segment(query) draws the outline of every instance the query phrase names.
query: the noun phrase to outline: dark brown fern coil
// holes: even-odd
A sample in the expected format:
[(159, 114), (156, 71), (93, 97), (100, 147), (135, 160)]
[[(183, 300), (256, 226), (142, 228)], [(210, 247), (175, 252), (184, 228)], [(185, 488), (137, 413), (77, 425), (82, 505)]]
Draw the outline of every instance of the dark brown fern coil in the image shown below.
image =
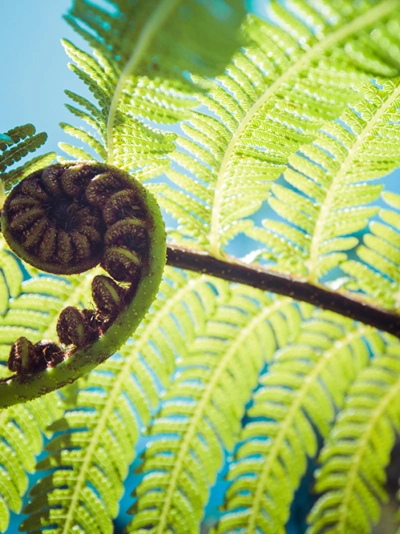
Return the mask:
[(20, 338), (13, 344), (8, 363), (10, 370), (23, 374), (40, 371), (49, 366), (55, 365), (75, 349), (83, 347), (103, 334), (134, 292), (140, 278), (143, 265), (148, 261), (147, 248), (149, 228), (139, 186), (125, 173), (114, 168), (99, 164), (79, 163), (54, 165), (33, 173), (14, 188), (6, 200), (2, 212), (2, 231), (11, 249), (22, 259), (41, 270), (56, 274), (71, 274), (84, 272), (100, 264), (108, 274), (95, 276), (92, 282), (92, 297), (97, 309), (82, 310), (69, 306), (61, 312), (57, 326), (57, 332), (62, 347), (50, 342), (32, 343), (25, 338)]

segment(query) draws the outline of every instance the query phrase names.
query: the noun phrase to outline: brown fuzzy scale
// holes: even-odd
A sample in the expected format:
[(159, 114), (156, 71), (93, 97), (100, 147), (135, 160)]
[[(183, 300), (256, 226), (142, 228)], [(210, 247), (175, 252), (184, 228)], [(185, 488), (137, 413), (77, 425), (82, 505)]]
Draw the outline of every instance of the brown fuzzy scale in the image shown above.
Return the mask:
[[(8, 363), (10, 370), (22, 375), (41, 371), (60, 362), (77, 348), (81, 348), (94, 341), (106, 331), (120, 311), (125, 307), (129, 297), (133, 296), (140, 281), (142, 268), (148, 260), (147, 253), (149, 236), (146, 221), (146, 213), (136, 188), (127, 174), (102, 164), (76, 163), (54, 165), (33, 173), (14, 188), (6, 200), (1, 215), (3, 234), (9, 245), (22, 259), (42, 270), (57, 274), (69, 274), (83, 272), (99, 264), (105, 269), (112, 278), (102, 275), (94, 277), (92, 284), (92, 296), (97, 310), (80, 310), (70, 305), (61, 312), (57, 325), (57, 333), (61, 344), (69, 347), (66, 353), (57, 343), (46, 341), (33, 344), (25, 338), (19, 338), (12, 346)], [(116, 281), (129, 284), (123, 289)]]

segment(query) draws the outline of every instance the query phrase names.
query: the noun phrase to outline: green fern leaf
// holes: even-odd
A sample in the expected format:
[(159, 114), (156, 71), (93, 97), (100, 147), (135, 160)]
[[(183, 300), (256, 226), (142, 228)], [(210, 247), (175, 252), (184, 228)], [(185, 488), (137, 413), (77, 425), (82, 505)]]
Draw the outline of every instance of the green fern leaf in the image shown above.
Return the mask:
[(36, 133), (35, 127), (31, 124), (27, 124), (9, 130), (0, 141), (0, 170), (1, 180), (5, 189), (9, 189), (16, 183), (35, 170), (45, 166), (55, 159), (55, 153), (49, 153), (42, 155), (27, 162), (23, 165), (5, 174), (6, 169), (11, 167), (25, 157), (30, 153), (35, 151), (43, 145), (47, 139), (47, 133)]
[(145, 475), (137, 490), (138, 499), (134, 508), (135, 516), (127, 532), (196, 532), (209, 494), (210, 488), (223, 464), (223, 449), (232, 450), (240, 429), (240, 420), (264, 363), (270, 359), (277, 342), (284, 344), (299, 331), (300, 315), (289, 299), (273, 299), (262, 292), (243, 287), (233, 287), (232, 297), (225, 305), (219, 306), (215, 314), (210, 320), (204, 333), (196, 339), (178, 368), (176, 379), (164, 396), (161, 411), (150, 428), (150, 440), (146, 450), (144, 463), (141, 468)]
[[(155, 159), (161, 159), (174, 149), (173, 136), (148, 128), (144, 121), (149, 119), (154, 122), (169, 123), (182, 119), (196, 102), (190, 98), (195, 88), (185, 79), (184, 72), (188, 71), (209, 76), (221, 71), (231, 56), (236, 46), (235, 34), (244, 13), (244, 3), (240, 0), (226, 0), (224, 7), (226, 11), (222, 21), (211, 5), (193, 0), (142, 0), (138, 2), (108, 1), (103, 9), (83, 0), (76, 0), (66, 20), (94, 49), (93, 57), (66, 40), (63, 45), (74, 63), (70, 67), (88, 87), (98, 102), (98, 107), (70, 92), (69, 96), (86, 110), (69, 106), (71, 111), (96, 129), (99, 140), (86, 132), (62, 125), (67, 132), (90, 145), (109, 163), (127, 169), (134, 170), (143, 166), (154, 164)], [(67, 153), (73, 155), (70, 148)], [(147, 171), (151, 176), (155, 172)]]
[(27, 473), (34, 473), (36, 464), (35, 455), (39, 454), (43, 445), (42, 433), (51, 422), (61, 415), (60, 404), (55, 393), (31, 402), (4, 410), (0, 411), (0, 456), (1, 460), (0, 477), (0, 531), (5, 532), (9, 522), (9, 510), (19, 513), (22, 506), (22, 497), (28, 486)]
[[(370, 84), (361, 87), (358, 93), (366, 97), (352, 109), (347, 109), (337, 122), (327, 123), (313, 144), (302, 146), (299, 154), (292, 155), (289, 159), (290, 168), (283, 174), (289, 186), (274, 185), (269, 203), (273, 210), (290, 224), (268, 219), (263, 221), (264, 229), (254, 228), (247, 232), (249, 236), (268, 246), (264, 258), (275, 260), (278, 269), (307, 277), (311, 282), (315, 283), (347, 258), (344, 251), (354, 247), (358, 240), (350, 234), (363, 230), (378, 208), (365, 206), (379, 197), (382, 186), (378, 184), (370, 185), (364, 182), (386, 175), (400, 164), (397, 138), (400, 134), (397, 109), (400, 103), (400, 78), (390, 81), (378, 80), (379, 86)], [(381, 142), (386, 142), (383, 150)]]
[[(270, 25), (254, 16), (249, 17), (243, 29), (245, 44), (240, 52), (235, 55), (225, 74), (215, 80), (208, 94), (199, 97), (200, 102), (208, 108), (208, 113), (193, 112), (191, 119), (181, 126), (185, 136), (178, 139), (178, 149), (171, 157), (174, 166), (167, 176), (182, 190), (177, 191), (166, 186), (158, 187), (158, 200), (165, 210), (178, 219), (182, 240), (193, 246), (210, 250), (212, 254), (218, 256), (222, 247), (238, 234), (251, 228), (252, 221), (245, 219), (255, 213), (269, 195), (271, 184), (284, 170), (290, 156), (302, 145), (313, 139), (324, 120), (337, 119), (345, 105), (357, 96), (349, 89), (357, 80), (368, 80), (354, 66), (355, 57), (349, 57), (352, 40), (362, 38), (364, 45), (363, 70), (387, 74), (384, 63), (378, 61), (377, 56), (386, 57), (383, 42), (369, 41), (366, 33), (375, 23), (380, 27), (395, 7), (393, 2), (372, 3), (343, 2), (346, 6), (331, 6), (324, 11), (313, 2), (301, 1), (290, 3), (296, 17), (276, 2), (271, 2), (271, 15), (277, 19), (278, 27)], [(181, 210), (183, 195), (186, 195), (186, 216)], [(390, 68), (391, 75), (398, 73), (398, 69)], [(371, 50), (374, 46), (380, 49), (375, 55)], [(382, 36), (390, 31), (382, 29)], [(389, 39), (399, 39), (394, 34)], [(308, 14), (303, 19), (304, 9)]]
[(284, 533), (293, 496), (307, 467), (307, 459), (316, 457), (318, 449), (318, 436), (326, 437), (335, 417), (335, 411), (343, 405), (346, 391), (358, 373), (369, 361), (368, 344), (376, 350), (382, 349), (383, 342), (377, 333), (370, 328), (362, 325), (357, 326), (349, 320), (328, 312), (316, 312), (310, 320), (302, 325), (301, 334), (297, 343), (285, 347), (278, 352), (267, 372), (261, 379), (261, 387), (254, 393), (254, 403), (248, 413), (249, 420), (242, 432), (241, 443), (229, 471), (228, 478), (233, 481), (227, 492), (225, 511), (215, 532), (222, 533), (244, 532)]
[(153, 411), (157, 409), (160, 385), (167, 386), (175, 366), (175, 351), (190, 342), (196, 331), (201, 331), (208, 315), (212, 313), (216, 303), (218, 287), (223, 297), (227, 284), (216, 281), (213, 286), (209, 278), (202, 276), (189, 277), (168, 268), (158, 297), (152, 309), (135, 334), (134, 340), (122, 348), (120, 354), (108, 360), (100, 367), (79, 382), (76, 405), (66, 410), (63, 418), (53, 424), (51, 429), (58, 434), (47, 446), (48, 456), (38, 466), (39, 470), (54, 470), (42, 478), (31, 492), (32, 499), (24, 511), (30, 514), (20, 527), (30, 533), (44, 526), (57, 528), (57, 532), (69, 533), (77, 528), (85, 532), (113, 533), (112, 518), (118, 513), (118, 501), (123, 491), (123, 482), (134, 455), (134, 450), (141, 427), (148, 425)]
[(387, 205), (396, 209), (382, 209), (379, 214), (382, 222), (374, 221), (369, 224), (370, 232), (365, 234), (363, 238), (364, 244), (359, 246), (356, 251), (361, 261), (350, 260), (341, 265), (343, 271), (352, 276), (352, 281), (346, 284), (346, 289), (362, 291), (368, 299), (385, 307), (400, 310), (400, 231), (400, 196), (386, 191), (382, 196)]
[(315, 488), (317, 492), (322, 494), (311, 512), (309, 518), (310, 526), (307, 532), (313, 534), (324, 532), (333, 532), (346, 534), (350, 532), (369, 533), (373, 524), (379, 520), (381, 502), (387, 498), (384, 486), (385, 477), (385, 469), (390, 459), (390, 453), (395, 441), (395, 434), (400, 431), (400, 411), (399, 407), (400, 389), (400, 352), (398, 343), (392, 343), (386, 354), (376, 358), (370, 368), (366, 369), (353, 384), (350, 390), (344, 407), (320, 455), (322, 466), (318, 474)]

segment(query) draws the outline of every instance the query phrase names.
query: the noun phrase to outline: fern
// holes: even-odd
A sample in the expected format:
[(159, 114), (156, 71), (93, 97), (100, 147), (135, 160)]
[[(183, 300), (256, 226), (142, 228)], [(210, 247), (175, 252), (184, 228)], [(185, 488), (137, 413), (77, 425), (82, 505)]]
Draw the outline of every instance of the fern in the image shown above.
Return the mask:
[[(277, 16), (280, 27), (270, 25), (253, 16), (249, 17), (243, 31), (247, 45), (234, 58), (224, 75), (217, 78), (208, 94), (199, 99), (208, 109), (208, 113), (194, 112), (189, 122), (181, 125), (186, 136), (178, 139), (179, 150), (170, 157), (176, 165), (166, 174), (181, 190), (177, 191), (167, 185), (156, 186), (161, 205), (179, 221), (179, 235), (172, 236), (200, 248), (209, 249), (213, 255), (219, 255), (222, 247), (238, 234), (252, 227), (252, 221), (246, 218), (256, 212), (268, 196), (271, 184), (283, 171), (290, 155), (303, 144), (313, 139), (323, 121), (337, 118), (346, 103), (353, 100), (354, 94), (348, 89), (356, 80), (365, 79), (349, 62), (348, 45), (344, 50), (340, 43), (362, 33), (365, 44), (363, 69), (375, 72), (387, 72), (369, 47), (380, 45), (368, 41), (365, 31), (372, 23), (386, 18), (395, 6), (391, 3), (383, 2), (368, 10), (368, 3), (349, 4), (345, 13), (332, 7), (328, 10), (311, 7), (307, 2), (299, 1), (292, 6), (299, 17), (304, 9), (308, 12), (302, 21), (288, 13), (276, 2), (271, 3), (272, 17)], [(381, 45), (379, 54), (386, 55)], [(391, 74), (398, 72), (392, 68)]]
[(393, 193), (385, 192), (381, 196), (386, 203), (397, 210), (382, 209), (379, 214), (383, 222), (374, 221), (370, 223), (370, 232), (363, 237), (364, 244), (357, 247), (357, 254), (363, 263), (353, 260), (349, 260), (342, 265), (343, 271), (351, 276), (353, 280), (347, 283), (347, 288), (353, 290), (362, 290), (369, 298), (379, 302), (385, 307), (399, 309), (400, 305), (400, 297), (399, 288), (400, 280), (398, 267), (400, 263), (399, 249), (400, 245), (400, 234), (398, 230), (400, 226), (400, 196)]
[[(94, 49), (94, 57), (79, 49), (69, 42), (64, 41), (65, 49), (73, 62), (70, 66), (88, 87), (98, 102), (98, 106), (71, 92), (66, 93), (79, 107), (68, 105), (70, 111), (95, 129), (97, 137), (80, 128), (62, 124), (65, 131), (86, 143), (107, 162), (128, 169), (140, 170), (147, 177), (159, 174), (168, 163), (165, 155), (172, 151), (174, 136), (150, 127), (145, 120), (162, 123), (176, 122), (185, 116), (187, 108), (194, 104), (187, 97), (195, 90), (183, 75), (185, 70), (209, 75), (223, 68), (234, 49), (236, 41), (233, 37), (239, 25), (243, 9), (241, 0), (225, 0), (225, 8), (229, 11), (223, 25), (211, 7), (193, 0), (142, 0), (138, 2), (107, 1), (107, 9), (97, 7), (85, 0), (75, 0), (74, 5), (66, 19), (78, 33), (82, 35)], [(92, 159), (91, 155), (79, 148), (62, 143), (61, 148), (71, 156), (80, 159)], [(180, 37), (177, 43), (171, 37), (176, 31)]]
[[(398, 108), (400, 101), (400, 80), (396, 78), (392, 81), (377, 80), (379, 85), (368, 84), (359, 89), (360, 101), (353, 109), (347, 109), (337, 122), (328, 122), (314, 142), (302, 147), (299, 154), (292, 155), (289, 159), (290, 168), (283, 174), (288, 186), (274, 185), (269, 203), (273, 210), (290, 224), (268, 219), (263, 221), (264, 229), (251, 229), (247, 234), (268, 246), (269, 250), (261, 254), (267, 259), (275, 260), (277, 269), (305, 276), (315, 284), (347, 258), (345, 251), (353, 248), (357, 243), (357, 239), (350, 235), (363, 230), (378, 208), (365, 206), (379, 197), (382, 185), (368, 185), (365, 181), (380, 177), (396, 168), (400, 162), (396, 146), (396, 137), (400, 131), (398, 121)], [(385, 142), (384, 154), (380, 143)], [(298, 190), (293, 192), (290, 186)]]
[(380, 502), (386, 500), (384, 482), (386, 478), (385, 471), (395, 439), (395, 435), (400, 429), (400, 412), (399, 408), (400, 384), (399, 376), (400, 356), (398, 343), (393, 343), (385, 354), (376, 358), (370, 368), (366, 369), (351, 387), (344, 407), (320, 455), (321, 469), (318, 474), (315, 489), (322, 494), (313, 509), (309, 517), (310, 526), (308, 530), (310, 534), (321, 532), (366, 532), (370, 532), (371, 526), (377, 522), (380, 514)]
[[(236, 287), (230, 300), (216, 310), (215, 314), (209, 321), (205, 331), (194, 342), (178, 367), (175, 381), (164, 396), (161, 411), (150, 427), (150, 436), (142, 469), (144, 477), (137, 490), (138, 499), (133, 510), (135, 516), (127, 532), (139, 532), (150, 530), (155, 533), (174, 532), (194, 532), (201, 519), (209, 494), (209, 490), (223, 464), (224, 448), (231, 451), (239, 433), (240, 421), (263, 364), (271, 358), (276, 343), (283, 344), (296, 335), (300, 324), (299, 314), (288, 299), (272, 299), (258, 291), (243, 287)], [(249, 351), (252, 355), (250, 365), (245, 365)]]
[[(216, 281), (214, 287), (211, 280), (204, 277), (187, 277), (174, 270), (168, 270), (157, 300), (151, 312), (138, 330), (133, 343), (122, 347), (120, 355), (106, 362), (99, 370), (95, 370), (79, 382), (76, 402), (50, 429), (58, 434), (47, 446), (48, 456), (38, 464), (38, 469), (53, 472), (44, 476), (31, 491), (32, 500), (24, 512), (31, 514), (20, 526), (25, 531), (30, 532), (44, 526), (57, 528), (57, 532), (70, 532), (77, 529), (87, 532), (113, 532), (111, 519), (117, 515), (118, 505), (128, 468), (133, 459), (140, 428), (149, 424), (152, 413), (157, 409), (160, 384), (165, 388), (169, 382), (169, 377), (175, 366), (174, 350), (189, 343), (197, 330), (200, 334), (207, 317), (215, 309), (218, 287), (222, 292), (220, 297), (224, 299), (224, 285)], [(195, 328), (190, 318), (191, 313), (197, 318)], [(180, 322), (174, 325), (173, 318)]]
[[(182, 254), (195, 255), (195, 269), (202, 273), (208, 260), (224, 265), (220, 275), (229, 277), (234, 267), (258, 274), (266, 271), (223, 256), (239, 233), (247, 234), (262, 247), (246, 259), (266, 260), (273, 269), (284, 273), (276, 279), (321, 291), (320, 283), (339, 266), (347, 277), (332, 280), (333, 285), (357, 293), (358, 304), (375, 313), (374, 303), (399, 311), (399, 195), (381, 192), (381, 185), (366, 183), (398, 167), (400, 40), (399, 0), (292, 0), (269, 3), (269, 23), (249, 14), (236, 41), (234, 37), (245, 10), (240, 0), (103, 0), (100, 7), (86, 0), (74, 0), (66, 20), (93, 50), (89, 53), (64, 40), (73, 70), (93, 95), (90, 100), (68, 90), (68, 108), (80, 123), (60, 125), (75, 141), (59, 145), (70, 158), (105, 161), (131, 171), (144, 180), (165, 174), (167, 179), (151, 185), (164, 209), (179, 221), (168, 235)], [(284, 533), (304, 475), (314, 478), (320, 496), (310, 516), (309, 532), (369, 532), (385, 496), (385, 471), (398, 426), (398, 345), (391, 337), (346, 318), (240, 285), (167, 267), (159, 295), (133, 338), (114, 356), (77, 383), (40, 400), (1, 412), (0, 530), (6, 530), (10, 511), (19, 512), (28, 486), (27, 474), (36, 470), (40, 480), (31, 488), (21, 529), (27, 532), (112, 532), (128, 472), (144, 438), (146, 442), (128, 532), (199, 533), (206, 504), (226, 473), (230, 484), (214, 532)], [(12, 341), (26, 335), (33, 341), (54, 337), (58, 312), (67, 305), (91, 307), (89, 289), (95, 271), (67, 278), (45, 275), (29, 267), (27, 272), (13, 255), (0, 243), (0, 377), (8, 377), (6, 362)], [(0, 170), (6, 189), (55, 157), (51, 153), (14, 168), (31, 151), (40, 147), (46, 136), (28, 125), (0, 135)], [(265, 220), (263, 229), (253, 226), (265, 199), (282, 220)], [(355, 234), (370, 226), (357, 253), (360, 261), (346, 259), (357, 243)], [(41, 452), (43, 432), (49, 438), (44, 455), (35, 468), (35, 456)], [(376, 222), (377, 200), (382, 198), (393, 209), (382, 209)], [(311, 471), (322, 447), (318, 474)], [(397, 316), (378, 309), (383, 316), (395, 320)]]
[(29, 154), (42, 146), (47, 141), (47, 134), (42, 132), (37, 134), (35, 127), (31, 124), (27, 124), (22, 126), (16, 127), (6, 132), (0, 140), (0, 167), (1, 179), (6, 190), (32, 172), (49, 164), (55, 157), (55, 153), (48, 153), (32, 159), (21, 166), (6, 173), (7, 168), (11, 167)]
[(326, 437), (335, 417), (336, 410), (342, 407), (346, 391), (358, 373), (368, 362), (368, 342), (377, 350), (382, 349), (383, 342), (376, 333), (367, 327), (354, 325), (349, 321), (328, 312), (318, 313), (302, 326), (302, 332), (297, 342), (278, 351), (268, 371), (261, 379), (261, 387), (254, 393), (254, 403), (248, 412), (249, 421), (243, 429), (241, 443), (227, 477), (233, 481), (227, 492), (226, 512), (222, 517), (217, 529), (217, 533), (238, 532), (284, 532), (294, 492), (307, 468), (307, 459), (315, 457), (318, 450), (318, 438)]

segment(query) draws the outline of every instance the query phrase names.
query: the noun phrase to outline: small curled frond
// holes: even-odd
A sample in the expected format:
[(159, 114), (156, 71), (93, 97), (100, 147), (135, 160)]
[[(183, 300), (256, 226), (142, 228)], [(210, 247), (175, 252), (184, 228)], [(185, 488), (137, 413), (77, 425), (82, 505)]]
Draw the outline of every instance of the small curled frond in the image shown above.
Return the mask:
[(18, 167), (6, 172), (7, 169), (13, 166), (29, 154), (35, 151), (43, 145), (47, 139), (47, 133), (36, 133), (35, 127), (31, 124), (25, 125), (16, 127), (8, 131), (0, 137), (0, 176), (4, 189), (10, 189), (13, 185), (34, 171), (51, 163), (55, 157), (55, 153), (48, 153), (37, 157), (25, 162), (22, 166)]
[(9, 370), (16, 373), (0, 382), (0, 405), (5, 406), (31, 399), (75, 380), (106, 359), (125, 342), (137, 326), (155, 297), (165, 262), (165, 239), (163, 223), (158, 206), (142, 186), (129, 175), (117, 169), (99, 164), (78, 163), (51, 166), (36, 172), (23, 180), (8, 196), (2, 211), (1, 220), (2, 232), (12, 250), (28, 263), (39, 269), (56, 274), (70, 274), (83, 272), (100, 263), (110, 277), (100, 273), (92, 279), (92, 297), (95, 307), (81, 310), (69, 305), (62, 311), (57, 323), (58, 344), (47, 340), (32, 342), (23, 335), (13, 344), (8, 362)]
[[(276, 24), (272, 25), (250, 15), (242, 29), (244, 41), (241, 50), (236, 54), (223, 75), (216, 77), (207, 95), (200, 95), (199, 100), (208, 111), (194, 111), (187, 122), (182, 123), (183, 136), (177, 139), (178, 149), (171, 155), (172, 167), (166, 173), (179, 190), (164, 184), (155, 185), (160, 205), (179, 222), (179, 232), (172, 237), (194, 247), (209, 250), (215, 257), (238, 234), (251, 228), (253, 223), (248, 217), (254, 214), (270, 194), (271, 183), (284, 171), (290, 155), (315, 138), (324, 121), (338, 118), (346, 104), (357, 98), (351, 87), (369, 78), (362, 72), (393, 76), (399, 73), (399, 36), (384, 23), (394, 12), (397, 2), (346, 2), (346, 8), (342, 10), (340, 4), (324, 9), (316, 3), (300, 0), (289, 3), (287, 10), (278, 2), (270, 2), (270, 15)], [(386, 51), (385, 39), (397, 42), (397, 55), (389, 65), (383, 59), (392, 53)], [(370, 27), (380, 27), (380, 33), (370, 32)]]
[(149, 424), (152, 415), (158, 406), (160, 385), (167, 388), (176, 365), (175, 352), (190, 344), (196, 335), (201, 335), (204, 330), (208, 317), (213, 315), (218, 302), (226, 300), (229, 293), (228, 284), (203, 276), (188, 276), (176, 270), (167, 268), (156, 300), (134, 335), (134, 339), (122, 347), (118, 354), (77, 382), (77, 395), (75, 403), (67, 409), (62, 417), (51, 425), (51, 430), (57, 434), (46, 446), (48, 455), (38, 464), (38, 471), (45, 471), (30, 493), (31, 500), (23, 512), (29, 515), (20, 526), (23, 531), (31, 532), (41, 527), (57, 527), (57, 532), (66, 534), (76, 529), (86, 532), (99, 532), (113, 534), (112, 520), (118, 513), (118, 502), (123, 491), (123, 482), (133, 458), (140, 431)]
[(260, 387), (254, 392), (252, 404), (247, 413), (247, 421), (240, 438), (240, 445), (230, 466), (227, 478), (232, 482), (227, 491), (223, 514), (215, 530), (218, 534), (267, 532), (284, 533), (294, 495), (307, 468), (307, 460), (317, 457), (319, 439), (327, 436), (335, 418), (336, 411), (343, 406), (345, 394), (360, 370), (369, 363), (369, 346), (377, 351), (383, 348), (383, 342), (378, 333), (369, 327), (355, 324), (351, 321), (329, 312), (315, 312), (312, 317), (301, 325), (301, 333), (295, 344), (289, 344), (277, 352), (272, 363), (260, 381)]
[[(356, 251), (359, 260), (349, 260), (341, 265), (342, 271), (351, 276), (351, 280), (346, 284), (346, 288), (353, 291), (362, 291), (366, 298), (379, 303), (384, 307), (400, 311), (400, 195), (389, 192), (384, 192), (381, 197), (387, 206), (379, 212), (380, 221), (374, 221), (369, 224), (369, 232), (363, 236), (363, 244), (358, 247)], [(398, 153), (393, 150), (393, 157), (398, 157)]]
[(399, 114), (400, 98), (400, 78), (389, 80), (379, 79), (358, 88), (359, 102), (345, 111), (337, 122), (327, 122), (314, 142), (301, 147), (300, 152), (289, 157), (289, 168), (284, 174), (286, 185), (273, 185), (269, 205), (284, 220), (263, 220), (263, 229), (251, 228), (248, 235), (266, 245), (267, 250), (261, 254), (262, 258), (273, 261), (274, 268), (287, 272), (307, 277), (311, 282), (316, 283), (347, 258), (346, 251), (355, 247), (358, 241), (354, 234), (364, 229), (371, 217), (378, 212), (378, 208), (366, 206), (379, 197), (383, 185), (366, 183), (393, 171), (400, 163), (400, 158), (397, 140), (400, 134)]
[(289, 298), (276, 299), (257, 290), (233, 285), (231, 298), (217, 308), (214, 315), (209, 319), (204, 332), (195, 339), (177, 368), (175, 378), (163, 398), (161, 410), (150, 427), (144, 462), (140, 468), (143, 478), (136, 491), (137, 500), (132, 511), (135, 516), (126, 530), (131, 533), (149, 531), (159, 534), (167, 532), (194, 532), (199, 524), (212, 486), (223, 464), (224, 450), (231, 451), (240, 432), (240, 421), (262, 368), (271, 357), (277, 345), (283, 345), (289, 340), (295, 338), (300, 326), (300, 313)]
[(390, 344), (386, 353), (377, 357), (369, 368), (365, 369), (352, 385), (343, 410), (339, 413), (337, 421), (322, 451), (319, 459), (322, 465), (317, 475), (315, 490), (321, 494), (308, 517), (309, 525), (308, 534), (316, 534), (329, 531), (344, 534), (351, 532), (370, 532), (372, 527), (379, 520), (381, 503), (388, 499), (384, 485), (386, 478), (385, 470), (390, 460), (390, 453), (400, 430), (400, 348), (398, 342)]

